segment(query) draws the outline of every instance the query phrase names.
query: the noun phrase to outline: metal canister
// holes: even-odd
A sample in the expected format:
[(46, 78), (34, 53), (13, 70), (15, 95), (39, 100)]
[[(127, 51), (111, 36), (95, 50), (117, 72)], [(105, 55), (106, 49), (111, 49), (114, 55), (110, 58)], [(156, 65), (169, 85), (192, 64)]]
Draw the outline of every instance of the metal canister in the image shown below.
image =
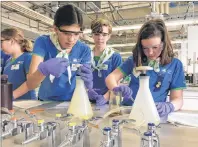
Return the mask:
[(145, 132), (142, 137), (141, 140), (141, 147), (153, 147), (152, 133), (150, 132)]
[[(1, 107), (3, 108), (7, 108), (8, 110), (12, 110), (13, 108), (13, 102), (12, 97), (13, 99), (13, 86), (12, 84), (8, 82), (8, 76), (6, 75), (1, 75)], [(3, 113), (2, 110), (1, 113)]]
[(105, 127), (103, 130), (103, 140), (101, 144), (101, 147), (112, 147), (111, 133), (111, 128), (109, 127)]

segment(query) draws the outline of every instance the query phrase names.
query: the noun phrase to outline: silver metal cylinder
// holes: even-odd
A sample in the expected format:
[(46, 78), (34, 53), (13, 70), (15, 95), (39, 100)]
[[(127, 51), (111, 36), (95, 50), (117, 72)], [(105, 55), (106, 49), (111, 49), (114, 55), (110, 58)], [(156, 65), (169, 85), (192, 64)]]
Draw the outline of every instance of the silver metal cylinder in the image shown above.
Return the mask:
[(109, 127), (105, 127), (103, 130), (103, 138), (102, 142), (101, 147), (113, 147), (112, 144), (111, 132), (111, 128)]

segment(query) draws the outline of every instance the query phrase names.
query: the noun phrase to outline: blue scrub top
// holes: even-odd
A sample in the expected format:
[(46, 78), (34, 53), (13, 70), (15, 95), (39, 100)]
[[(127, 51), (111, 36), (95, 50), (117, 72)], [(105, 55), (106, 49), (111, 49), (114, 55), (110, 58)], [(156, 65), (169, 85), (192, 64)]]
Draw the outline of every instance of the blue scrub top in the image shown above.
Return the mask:
[[(13, 90), (14, 90), (21, 86), (27, 79), (27, 77), (26, 77), (29, 71), (29, 67), (31, 62), (32, 54), (30, 53), (24, 52), (23, 54), (13, 61), (11, 60), (13, 59), (9, 58), (6, 63), (3, 74), (9, 75), (8, 76), (8, 81), (13, 84)], [(31, 90), (22, 96), (16, 99), (16, 100), (29, 99), (36, 99), (36, 94), (34, 90)]]
[[(184, 89), (186, 88), (186, 85), (184, 73), (182, 62), (178, 59), (177, 58), (173, 58), (171, 62), (169, 64), (162, 66), (160, 64), (160, 72), (158, 72), (158, 73), (153, 70), (149, 71), (147, 71), (146, 75), (150, 76), (149, 83), (149, 87), (152, 95), (155, 102), (165, 102), (168, 94), (169, 90)], [(133, 61), (133, 57), (131, 55), (119, 68), (120, 70), (125, 76), (131, 74), (131, 80), (129, 86), (132, 90), (133, 92), (132, 97), (135, 98), (137, 94), (139, 87), (139, 78), (136, 78), (132, 73), (134, 65)], [(123, 102), (124, 104), (128, 105), (132, 105), (132, 101), (130, 100)], [(161, 87), (157, 88), (156, 85), (158, 82), (162, 82)]]
[[(102, 75), (100, 78), (98, 75), (98, 70), (95, 69), (93, 72), (93, 88), (96, 89), (96, 92), (101, 95), (104, 95), (108, 90), (108, 89), (105, 82), (106, 77), (119, 66), (121, 65), (122, 61), (121, 55), (119, 53), (115, 53), (105, 62), (103, 63), (108, 66), (108, 69), (106, 70), (102, 70), (100, 71)], [(95, 57), (94, 60), (97, 66), (98, 61)]]
[(5, 54), (1, 49), (1, 75), (3, 73), (6, 62), (10, 57), (10, 55)]
[[(47, 77), (42, 81), (41, 86), (40, 86), (38, 95), (39, 99), (44, 100), (64, 101), (70, 101), (72, 97), (76, 84), (76, 71), (72, 71), (71, 84), (72, 85), (69, 84), (67, 71), (60, 76), (62, 77), (56, 78), (54, 79), (53, 83), (50, 81), (49, 76), (45, 76)], [(57, 49), (51, 41), (49, 36), (45, 35), (44, 35), (37, 38), (34, 45), (33, 54), (43, 57), (45, 61), (51, 58), (55, 58), (59, 51)], [(77, 41), (77, 42), (73, 47), (69, 55), (69, 59), (70, 63), (78, 61), (78, 63), (82, 64), (89, 63), (90, 65), (91, 55), (91, 51), (89, 47), (85, 44), (79, 41)]]

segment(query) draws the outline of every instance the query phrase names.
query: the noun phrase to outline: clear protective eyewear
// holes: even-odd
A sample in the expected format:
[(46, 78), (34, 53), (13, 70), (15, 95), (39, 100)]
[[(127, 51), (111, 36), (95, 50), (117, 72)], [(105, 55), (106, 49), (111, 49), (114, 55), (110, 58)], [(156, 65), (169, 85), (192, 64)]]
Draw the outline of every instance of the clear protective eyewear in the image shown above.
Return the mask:
[(78, 37), (81, 33), (84, 33), (82, 31), (74, 32), (76, 31), (71, 31), (63, 30), (59, 28), (57, 29), (62, 33), (64, 33), (64, 35), (69, 36), (73, 35), (74, 33), (74, 36)]
[(106, 37), (110, 34), (107, 33), (94, 33), (92, 34), (98, 37), (101, 36)]

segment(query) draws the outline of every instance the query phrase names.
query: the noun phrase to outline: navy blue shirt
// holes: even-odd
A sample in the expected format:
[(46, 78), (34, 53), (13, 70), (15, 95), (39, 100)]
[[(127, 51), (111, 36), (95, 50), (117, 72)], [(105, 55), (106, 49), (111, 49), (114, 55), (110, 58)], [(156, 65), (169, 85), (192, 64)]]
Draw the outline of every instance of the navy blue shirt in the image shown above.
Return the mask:
[(7, 60), (10, 58), (10, 55), (5, 54), (1, 49), (1, 74), (2, 74)]

